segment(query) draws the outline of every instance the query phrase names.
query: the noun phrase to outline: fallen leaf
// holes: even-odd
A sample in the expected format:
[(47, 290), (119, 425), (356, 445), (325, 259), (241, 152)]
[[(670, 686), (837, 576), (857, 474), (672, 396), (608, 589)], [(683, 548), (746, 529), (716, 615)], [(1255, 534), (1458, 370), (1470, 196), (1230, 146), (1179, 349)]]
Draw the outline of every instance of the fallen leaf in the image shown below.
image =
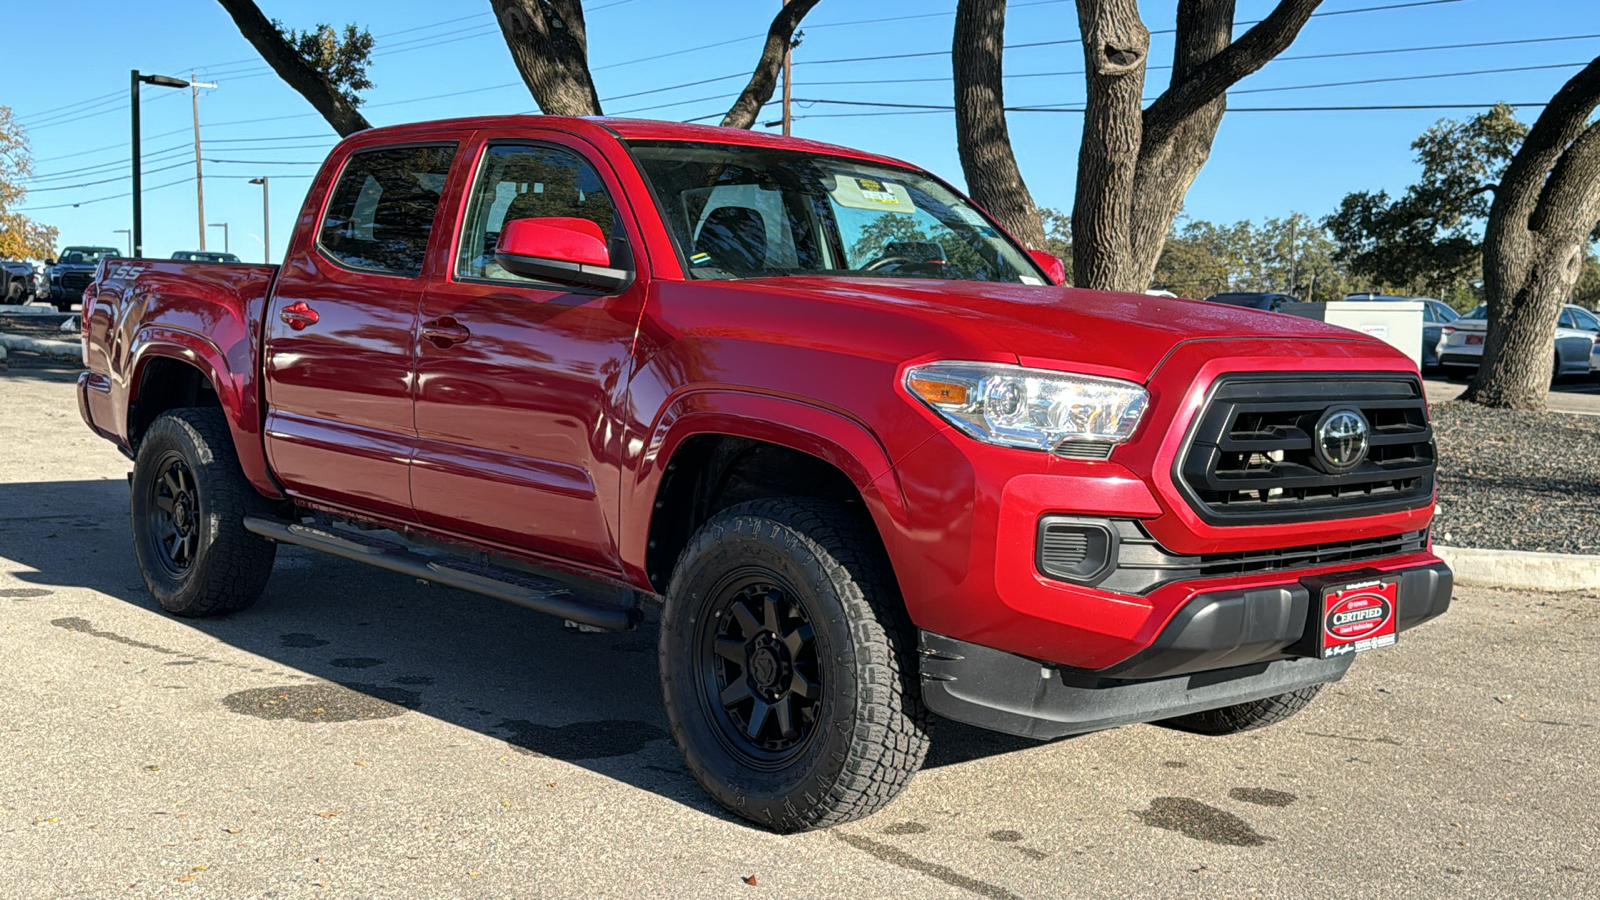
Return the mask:
[(368, 761), (360, 760), (355, 761), (355, 765), (364, 767), (369, 765)]
[(198, 865), (193, 867), (192, 867), (191, 871), (197, 872), (206, 870), (208, 867), (205, 865)]
[(224, 828), (225, 832), (231, 834), (237, 834), (241, 832), (241, 829), (237, 828)]
[(500, 803), (502, 807), (506, 807), (508, 808), (512, 805), (510, 801), (502, 800)]
[(189, 875), (191, 876), (185, 876), (177, 877), (175, 881), (182, 882), (192, 882), (197, 880), (197, 876)]
[(475, 871), (468, 871), (467, 873), (469, 877), (481, 877), (482, 873)]
[(326, 819), (338, 816), (340, 814), (338, 811), (330, 810), (329, 811), (317, 812), (315, 815)]
[(550, 788), (554, 788), (557, 786), (557, 782), (549, 782), (546, 786)]
[(741, 879), (744, 883), (750, 886), (758, 886), (757, 876), (753, 874)]

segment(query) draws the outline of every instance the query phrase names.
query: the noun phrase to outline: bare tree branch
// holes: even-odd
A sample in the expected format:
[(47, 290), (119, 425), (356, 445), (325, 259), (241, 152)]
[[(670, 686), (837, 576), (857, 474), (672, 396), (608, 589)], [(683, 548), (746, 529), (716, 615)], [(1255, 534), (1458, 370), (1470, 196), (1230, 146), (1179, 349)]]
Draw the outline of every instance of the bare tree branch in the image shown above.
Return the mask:
[(603, 114), (588, 65), (586, 33), (581, 0), (490, 0), (513, 60), (541, 111), (551, 115), (590, 116)]
[(282, 79), (304, 97), (342, 137), (372, 127), (356, 107), (330, 79), (304, 59), (280, 32), (276, 25), (267, 19), (252, 0), (218, 0), (224, 9), (230, 14), (240, 31)]
[[(1265, 19), (1258, 23), (1220, 52), (1180, 77), (1176, 68), (1171, 86), (1144, 111), (1143, 120), (1148, 142), (1159, 142), (1202, 108), (1225, 95), (1226, 91), (1240, 80), (1258, 70), (1290, 46), (1321, 0), (1282, 0)], [(1227, 3), (1229, 26), (1232, 19), (1232, 0)]]
[(769, 28), (764, 48), (749, 82), (721, 123), (723, 127), (750, 129), (755, 124), (761, 109), (772, 97), (782, 65), (785, 51), (790, 47), (794, 32), (798, 25), (819, 0), (790, 0), (774, 18)]

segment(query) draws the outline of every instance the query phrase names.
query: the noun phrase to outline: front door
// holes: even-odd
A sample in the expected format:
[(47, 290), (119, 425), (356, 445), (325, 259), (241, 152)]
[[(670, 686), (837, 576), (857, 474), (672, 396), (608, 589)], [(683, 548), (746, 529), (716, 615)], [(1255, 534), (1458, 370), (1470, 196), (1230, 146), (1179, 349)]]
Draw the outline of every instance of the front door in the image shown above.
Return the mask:
[(493, 262), (493, 249), (504, 222), (550, 215), (594, 220), (612, 246), (612, 265), (626, 264), (638, 242), (629, 236), (629, 212), (615, 205), (619, 192), (610, 169), (579, 142), (553, 135), (550, 142), (489, 143), (481, 150), (449, 269), (431, 277), (420, 315), (415, 416), (418, 439), (412, 473), (412, 500), (423, 524), (606, 570), (619, 568), (615, 529), (620, 485), (620, 415), (644, 290), (638, 281), (619, 296), (602, 296), (514, 276)]
[(412, 388), (415, 325), (422, 298), (428, 243), (456, 144), (381, 148), (352, 154), (337, 177), (318, 228), (303, 227), (277, 278), (267, 315), (264, 357), (268, 406), (266, 448), (275, 475), (295, 495), (403, 519), (412, 519), (409, 478), (410, 458), (415, 446)]

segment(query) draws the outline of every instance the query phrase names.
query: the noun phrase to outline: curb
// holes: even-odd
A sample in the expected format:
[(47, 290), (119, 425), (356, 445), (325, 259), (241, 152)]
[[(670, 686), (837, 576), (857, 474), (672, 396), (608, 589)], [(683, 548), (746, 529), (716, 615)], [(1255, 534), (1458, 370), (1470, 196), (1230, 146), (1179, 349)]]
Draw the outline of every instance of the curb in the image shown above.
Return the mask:
[(0, 333), (0, 349), (6, 349), (26, 352), (78, 362), (82, 360), (82, 350), (80, 344), (66, 341), (37, 339)]
[(1586, 555), (1449, 547), (1435, 544), (1432, 550), (1452, 568), (1457, 584), (1555, 592), (1600, 590), (1600, 555)]

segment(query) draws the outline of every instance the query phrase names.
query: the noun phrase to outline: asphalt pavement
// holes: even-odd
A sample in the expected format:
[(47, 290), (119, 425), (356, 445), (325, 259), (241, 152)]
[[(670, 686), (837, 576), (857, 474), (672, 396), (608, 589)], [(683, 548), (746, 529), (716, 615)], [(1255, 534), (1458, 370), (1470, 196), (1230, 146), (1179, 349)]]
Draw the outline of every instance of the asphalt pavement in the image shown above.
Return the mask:
[(629, 634), (578, 634), (527, 610), (295, 549), (282, 550), (266, 596), (251, 610), (225, 619), (180, 620), (162, 614), (142, 586), (128, 546), (126, 460), (79, 421), (69, 371), (15, 358), (0, 376), (0, 665), (0, 866), (0, 897), (920, 897), (1596, 897), (1600, 855), (1595, 759), (1600, 748), (1600, 597), (1463, 590), (1448, 615), (1363, 658), (1303, 714), (1273, 729), (1209, 739), (1142, 725), (1043, 745), (950, 725), (938, 731), (929, 765), (892, 807), (866, 822), (797, 836), (773, 836), (727, 816), (698, 790), (668, 740), (654, 667), (655, 623)]

